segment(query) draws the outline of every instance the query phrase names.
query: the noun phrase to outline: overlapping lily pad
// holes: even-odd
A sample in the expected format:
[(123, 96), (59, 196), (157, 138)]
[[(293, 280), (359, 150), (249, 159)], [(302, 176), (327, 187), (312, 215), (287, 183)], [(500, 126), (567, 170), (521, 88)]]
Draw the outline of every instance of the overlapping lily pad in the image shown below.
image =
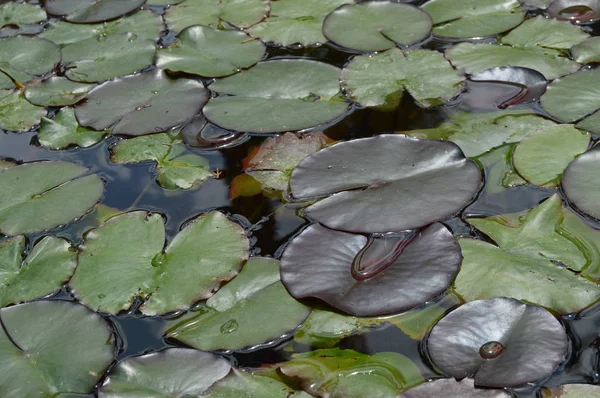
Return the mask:
[(40, 301), (14, 306), (0, 310), (0, 316), (3, 326), (0, 330), (0, 397), (39, 397), (62, 396), (61, 393), (69, 394), (89, 394), (115, 356), (114, 341), (112, 331), (103, 319), (83, 306), (74, 303), (62, 301)]
[(586, 64), (596, 62), (600, 62), (600, 37), (591, 37), (572, 47), (571, 52), (575, 61)]
[(250, 69), (229, 77), (218, 80), (209, 87), (213, 91), (228, 95), (211, 99), (202, 111), (208, 120), (223, 128), (242, 132), (257, 133), (271, 133), (307, 129), (328, 123), (342, 116), (348, 109), (348, 104), (341, 98), (339, 81), (340, 69), (334, 66), (315, 61), (303, 59), (279, 59), (260, 63)]
[(6, 235), (15, 235), (40, 231), (53, 228), (67, 223), (83, 215), (95, 205), (103, 194), (104, 188), (103, 181), (96, 175), (90, 175), (87, 168), (71, 163), (56, 161), (23, 164), (0, 171), (0, 189), (3, 193), (0, 197), (0, 232)]
[[(546, 90), (547, 82), (544, 76), (539, 72), (529, 68), (513, 67), (497, 67), (485, 70), (470, 77), (470, 81), (475, 82), (484, 82), (490, 84), (498, 84), (511, 85), (521, 89), (515, 93), (517, 94), (501, 100), (494, 108), (505, 109), (510, 106), (534, 102), (537, 101)], [(486, 90), (484, 95), (492, 96), (491, 90)], [(467, 103), (468, 106), (477, 107), (478, 104)], [(479, 101), (478, 97), (473, 101)], [(471, 87), (467, 86), (469, 91)]]
[(52, 120), (46, 117), (42, 118), (40, 128), (38, 135), (38, 140), (42, 146), (52, 149), (63, 149), (71, 145), (76, 145), (80, 147), (89, 147), (101, 141), (106, 135), (110, 134), (110, 131), (99, 131), (93, 130), (80, 126), (76, 120), (73, 108), (62, 108)]
[(48, 73), (60, 62), (61, 58), (60, 48), (55, 44), (47, 40), (23, 36), (18, 36), (5, 39), (0, 39), (0, 70), (5, 73), (0, 73), (0, 88), (11, 88), (16, 86), (11, 78), (22, 84), (27, 83), (35, 77)]
[(260, 40), (253, 40), (244, 32), (232, 30), (220, 30), (204, 26), (192, 26), (181, 31), (175, 42), (165, 49), (160, 49), (157, 54), (156, 65), (161, 68), (173, 71), (181, 71), (207, 77), (219, 77), (226, 76), (236, 73), (242, 69), (251, 67), (262, 59), (266, 51), (265, 45)]
[(66, 106), (75, 104), (85, 97), (89, 91), (95, 87), (95, 84), (90, 84), (74, 82), (63, 77), (58, 77), (54, 76), (39, 83), (26, 88), (24, 92), (25, 98), (34, 105), (43, 106)]
[(555, 388), (549, 389), (544, 389), (541, 395), (545, 398), (596, 398), (600, 397), (600, 386), (596, 385), (584, 384), (566, 384)]
[(165, 239), (164, 221), (161, 215), (135, 211), (113, 217), (96, 229), (89, 232), (81, 248), (78, 267), (70, 283), (75, 295), (85, 304), (94, 309), (105, 312), (115, 313), (128, 308), (136, 297), (147, 299), (141, 308), (142, 312), (149, 315), (160, 314), (188, 308), (195, 302), (212, 296), (222, 283), (235, 277), (247, 256), (249, 243), (244, 231), (239, 225), (228, 220), (224, 214), (217, 211), (206, 213), (188, 223), (171, 241), (163, 251)]
[(572, 22), (578, 24), (586, 24), (594, 22), (600, 19), (600, 2), (597, 0), (554, 0), (549, 5), (547, 11), (551, 17)]
[(227, 377), (215, 383), (205, 394), (201, 395), (202, 398), (225, 398), (248, 397), (288, 398), (310, 398), (310, 396), (303, 392), (295, 394), (294, 390), (274, 378), (258, 375), (243, 371), (238, 370), (234, 368)]
[(306, 200), (332, 195), (310, 206), (305, 210), (308, 216), (331, 228), (354, 232), (388, 232), (418, 228), (458, 212), (471, 201), (481, 186), (480, 170), (474, 163), (466, 159), (458, 147), (450, 142), (419, 140), (400, 135), (380, 135), (372, 138), (359, 139), (334, 145), (305, 158), (294, 170), (290, 181), (291, 193), (297, 199)]
[(141, 135), (165, 131), (186, 121), (194, 116), (201, 108), (208, 99), (209, 94), (200, 81), (182, 78), (176, 79), (171, 78), (161, 69), (128, 76), (103, 83), (88, 94), (86, 103), (76, 108), (76, 116), (80, 124), (99, 130), (112, 128), (113, 134)]
[(0, 5), (0, 28), (9, 25), (15, 25), (19, 26), (25, 24), (34, 24), (42, 21), (46, 19), (46, 13), (40, 6), (27, 3), (21, 3), (10, 2)]
[(67, 21), (79, 23), (93, 23), (102, 22), (117, 18), (136, 10), (146, 2), (146, 0), (44, 0), (44, 6), (49, 14), (60, 16), (64, 16)]
[(0, 90), (0, 129), (18, 132), (23, 132), (40, 123), (41, 118), (45, 116), (47, 112), (44, 108), (33, 105), (25, 99), (23, 92), (19, 90)]
[(328, 15), (325, 19), (323, 25), (323, 33), (326, 38), (340, 46), (361, 51), (382, 51), (392, 48), (397, 45), (408, 46), (421, 41), (429, 36), (432, 24), (430, 15), (411, 5), (388, 1), (378, 1), (343, 5)]
[(407, 391), (396, 398), (429, 398), (439, 396), (467, 398), (509, 398), (513, 396), (509, 393), (503, 390), (483, 389), (475, 388), (473, 379), (466, 378), (460, 381), (452, 379), (439, 379), (422, 384)]
[(600, 219), (600, 184), (597, 171), (597, 168), (600, 163), (600, 147), (594, 147), (593, 149), (582, 155), (569, 164), (569, 166), (565, 169), (562, 186), (570, 202), (574, 204), (581, 211), (597, 219)]
[(459, 379), (469, 376), (474, 378), (475, 385), (486, 387), (504, 387), (517, 386), (536, 381), (550, 375), (565, 360), (569, 346), (568, 337), (562, 325), (551, 313), (539, 307), (526, 304), (515, 299), (500, 297), (487, 300), (482, 300), (469, 303), (453, 311), (441, 320), (433, 329), (427, 341), (427, 349), (434, 363), (445, 373)]

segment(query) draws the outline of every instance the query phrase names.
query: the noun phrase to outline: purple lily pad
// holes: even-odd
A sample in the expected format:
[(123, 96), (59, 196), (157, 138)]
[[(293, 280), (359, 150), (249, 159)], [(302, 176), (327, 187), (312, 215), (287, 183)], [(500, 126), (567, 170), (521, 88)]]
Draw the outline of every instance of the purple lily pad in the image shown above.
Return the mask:
[(434, 327), (427, 342), (427, 347), (432, 360), (443, 372), (456, 378), (474, 377), (475, 385), (483, 387), (508, 387), (517, 386), (536, 381), (553, 373), (566, 357), (569, 344), (565, 329), (552, 314), (543, 308), (527, 304), (511, 298), (503, 297), (470, 302), (451, 312)]
[(503, 390), (481, 389), (475, 388), (473, 379), (465, 379), (458, 381), (451, 379), (440, 379), (422, 384), (405, 392), (396, 398), (419, 398), (444, 397), (477, 398), (510, 398), (511, 394)]
[[(462, 259), (460, 249), (454, 237), (444, 225), (435, 223), (414, 235), (409, 235), (406, 239), (378, 238), (370, 242), (365, 236), (327, 229), (319, 224), (310, 225), (286, 247), (281, 260), (281, 278), (290, 293), (297, 298), (316, 297), (349, 314), (362, 317), (388, 314), (407, 310), (422, 304), (443, 293), (457, 274)], [(355, 263), (355, 259), (363, 260), (360, 265)]]
[(336, 144), (307, 157), (293, 170), (290, 182), (292, 196), (303, 201), (332, 195), (306, 208), (306, 215), (330, 228), (353, 232), (375, 233), (415, 229), (455, 214), (471, 202), (481, 187), (481, 172), (477, 165), (466, 158), (458, 146), (448, 141), (419, 140), (402, 135), (381, 135), (374, 137), (354, 140)]
[(600, 148), (598, 146), (580, 156), (569, 164), (563, 174), (562, 186), (567, 197), (571, 203), (584, 213), (591, 216), (596, 219), (600, 219), (600, 176), (597, 171), (600, 166)]
[(600, 0), (554, 0), (548, 7), (547, 11), (550, 16), (557, 19), (573, 22), (579, 24), (591, 23), (600, 19)]

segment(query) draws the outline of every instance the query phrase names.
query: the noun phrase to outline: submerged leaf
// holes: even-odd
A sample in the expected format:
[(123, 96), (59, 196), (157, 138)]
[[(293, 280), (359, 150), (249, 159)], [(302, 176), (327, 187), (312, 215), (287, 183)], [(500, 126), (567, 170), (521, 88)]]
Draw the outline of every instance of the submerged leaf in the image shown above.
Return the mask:
[(503, 390), (481, 389), (475, 387), (473, 379), (466, 378), (460, 381), (452, 379), (439, 379), (422, 384), (407, 391), (396, 398), (427, 398), (438, 397), (475, 398), (512, 398), (511, 394)]
[(63, 149), (71, 145), (77, 145), (81, 147), (89, 147), (97, 143), (102, 140), (104, 136), (110, 134), (110, 131), (100, 131), (92, 130), (79, 126), (75, 117), (73, 108), (62, 108), (56, 115), (54, 119), (42, 118), (40, 129), (38, 135), (38, 140), (42, 146), (52, 149)]
[(43, 106), (63, 106), (74, 105), (86, 96), (88, 92), (96, 86), (95, 84), (89, 84), (74, 82), (63, 77), (57, 77), (55, 76), (45, 80), (38, 84), (27, 87), (24, 93), (26, 99), (34, 105)]
[(60, 16), (64, 16), (67, 21), (79, 23), (93, 23), (107, 21), (129, 13), (137, 9), (144, 4), (147, 0), (50, 0), (44, 2), (44, 6), (49, 14)]

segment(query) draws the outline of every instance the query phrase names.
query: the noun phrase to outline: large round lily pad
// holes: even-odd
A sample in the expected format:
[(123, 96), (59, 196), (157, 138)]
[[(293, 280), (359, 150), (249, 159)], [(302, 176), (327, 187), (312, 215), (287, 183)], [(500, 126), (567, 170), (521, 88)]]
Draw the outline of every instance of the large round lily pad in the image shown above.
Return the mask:
[(79, 23), (93, 23), (106, 21), (120, 17), (137, 9), (144, 4), (147, 0), (44, 0), (44, 6), (49, 14), (60, 16), (64, 16), (67, 21)]
[(600, 147), (594, 147), (593, 149), (582, 155), (570, 163), (568, 167), (564, 170), (562, 185), (565, 193), (570, 202), (583, 212), (597, 219), (600, 219), (600, 177), (597, 172), (600, 162)]
[[(17, 81), (22, 84), (27, 83), (35, 77), (50, 72), (61, 59), (61, 55), (60, 48), (55, 44), (47, 40), (24, 36), (17, 36), (5, 39), (0, 39), (0, 69)], [(10, 88), (15, 87), (13, 83), (4, 73), (0, 73), (0, 88)]]
[(326, 38), (339, 45), (344, 47), (361, 51), (382, 51), (392, 48), (397, 45), (408, 46), (423, 40), (430, 35), (432, 23), (430, 15), (411, 5), (388, 1), (376, 1), (356, 4), (349, 4), (341, 6), (326, 17), (323, 24), (323, 33)]
[(407, 391), (396, 398), (428, 398), (437, 397), (460, 398), (511, 398), (511, 394), (503, 390), (481, 389), (475, 387), (473, 379), (467, 378), (460, 381), (452, 379), (439, 379), (422, 384)]
[(339, 96), (340, 88), (339, 81), (340, 69), (334, 66), (314, 61), (302, 59), (282, 59), (262, 62), (250, 69), (229, 77), (218, 80), (209, 87), (212, 91), (230, 95), (211, 99), (203, 110), (208, 120), (223, 128), (242, 132), (261, 133), (283, 132), (310, 128), (328, 123), (342, 116), (348, 109), (348, 104)]
[(182, 78), (176, 79), (170, 78), (162, 69), (151, 71), (125, 77), (106, 82), (93, 90), (88, 94), (86, 103), (76, 108), (76, 116), (80, 124), (99, 130), (112, 128), (114, 134), (139, 135), (165, 131), (190, 119), (200, 110), (209, 97), (209, 93), (199, 81)]
[(418, 140), (401, 135), (380, 135), (375, 137), (355, 140), (336, 144), (307, 157), (294, 169), (290, 182), (292, 195), (297, 199), (306, 200), (332, 195), (310, 206), (305, 210), (308, 216), (331, 228), (354, 232), (388, 232), (418, 228), (456, 213), (469, 203), (481, 187), (481, 173), (476, 164), (467, 159), (455, 144), (443, 141)]
[(176, 41), (167, 48), (158, 50), (156, 65), (160, 68), (175, 71), (181, 71), (207, 77), (217, 77), (226, 76), (236, 73), (242, 69), (251, 67), (262, 59), (266, 51), (265, 45), (260, 40), (253, 40), (243, 32), (232, 30), (220, 30), (204, 26), (192, 26), (183, 30), (178, 36)]
[(23, 164), (0, 171), (0, 190), (4, 194), (0, 195), (0, 232), (7, 235), (14, 235), (35, 232), (53, 228), (67, 223), (83, 215), (97, 203), (104, 191), (103, 181), (96, 175), (88, 175), (89, 169), (75, 164), (58, 161)]
[[(318, 224), (310, 225), (286, 247), (281, 260), (281, 279), (293, 296), (297, 298), (316, 297), (345, 312), (357, 316), (373, 316), (403, 311), (417, 306), (443, 293), (457, 274), (461, 259), (460, 249), (452, 235), (441, 223), (435, 223), (417, 234), (397, 250), (393, 241), (377, 240), (367, 247), (367, 237), (328, 229)], [(358, 268), (354, 265), (363, 265), (365, 273), (357, 275)], [(360, 264), (352, 264), (360, 260), (359, 253), (366, 259)]]
[(434, 363), (445, 373), (459, 379), (469, 376), (474, 377), (475, 385), (486, 387), (504, 387), (517, 386), (536, 381), (550, 375), (565, 360), (569, 346), (568, 337), (562, 325), (551, 313), (542, 308), (526, 304), (514, 299), (501, 297), (468, 303), (453, 311), (441, 320), (433, 329), (427, 341), (427, 349)]
[(0, 310), (0, 316), (3, 327), (0, 332), (0, 397), (51, 397), (58, 396), (62, 393), (81, 394), (89, 394), (115, 356), (114, 337), (111, 329), (101, 317), (81, 305), (63, 301), (40, 301), (14, 306)]
[(79, 265), (70, 283), (75, 295), (85, 304), (94, 309), (113, 314), (128, 308), (136, 297), (147, 299), (141, 308), (145, 314), (154, 315), (188, 308), (197, 301), (211, 297), (222, 283), (234, 277), (247, 257), (249, 243), (244, 231), (239, 225), (228, 220), (225, 215), (217, 211), (208, 212), (188, 223), (171, 241), (164, 251), (165, 239), (164, 221), (161, 215), (135, 211), (114, 217), (87, 234), (79, 256)]

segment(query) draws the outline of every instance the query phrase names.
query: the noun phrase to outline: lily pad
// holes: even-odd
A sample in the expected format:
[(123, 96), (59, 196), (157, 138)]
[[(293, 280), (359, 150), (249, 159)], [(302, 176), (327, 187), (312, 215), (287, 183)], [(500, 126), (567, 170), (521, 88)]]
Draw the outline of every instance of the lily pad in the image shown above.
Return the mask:
[(304, 59), (280, 59), (258, 63), (255, 67), (226, 78), (218, 80), (209, 87), (212, 91), (230, 95), (211, 99), (202, 111), (208, 120), (221, 127), (231, 130), (254, 133), (271, 133), (307, 129), (328, 123), (342, 116), (348, 109), (348, 104), (341, 99), (339, 81), (340, 69), (331, 65)]
[(501, 39), (501, 43), (522, 48), (531, 48), (540, 47), (544, 48), (568, 50), (573, 46), (580, 43), (590, 36), (581, 27), (575, 26), (567, 22), (546, 18), (543, 16), (536, 16), (538, 17), (529, 19)]
[(548, 5), (554, 0), (520, 0), (522, 4), (535, 7), (541, 9), (547, 9)]
[(503, 390), (481, 389), (475, 388), (473, 379), (466, 378), (460, 381), (452, 379), (439, 379), (422, 384), (407, 391), (396, 398), (429, 398), (438, 396), (468, 398), (509, 398), (513, 396), (509, 393)]
[(521, 11), (519, 0), (463, 0), (458, 2), (451, 0), (430, 0), (422, 6), (423, 10), (430, 14), (434, 24), (433, 35), (451, 38), (480, 38), (493, 36), (509, 30), (519, 25), (524, 20), (525, 14)]
[(95, 205), (103, 194), (104, 188), (103, 181), (96, 175), (90, 175), (87, 168), (71, 163), (59, 161), (41, 162), (23, 164), (0, 171), (0, 189), (3, 193), (0, 198), (0, 232), (6, 235), (15, 235), (40, 231), (50, 229), (67, 223), (83, 215)]
[(498, 216), (485, 219), (467, 219), (470, 223), (494, 240), (497, 245), (474, 239), (459, 239), (464, 259), (455, 283), (455, 290), (467, 301), (503, 296), (511, 297), (540, 305), (561, 313), (577, 312), (600, 299), (600, 285), (572, 272), (584, 270), (590, 266), (587, 253), (589, 249), (582, 245), (583, 241), (561, 229), (563, 217), (562, 201), (558, 195), (554, 195), (539, 206), (523, 214)]
[(19, 132), (23, 132), (40, 123), (41, 118), (47, 114), (46, 109), (33, 105), (25, 99), (24, 94), (19, 90), (0, 90), (0, 128), (6, 130)]
[(200, 308), (192, 311), (181, 320), (176, 320), (166, 332), (166, 336), (180, 341), (191, 347), (209, 351), (220, 350), (235, 350), (257, 346), (263, 343), (274, 341), (289, 333), (305, 320), (310, 312), (310, 308), (296, 301), (286, 290), (280, 281), (279, 268), (279, 261), (267, 258), (254, 257), (249, 259), (238, 276), (224, 286)]
[(116, 216), (87, 234), (79, 256), (79, 265), (70, 283), (77, 298), (91, 308), (110, 313), (115, 313), (128, 308), (136, 297), (147, 299), (140, 309), (144, 314), (155, 315), (188, 308), (195, 302), (212, 296), (222, 282), (232, 279), (238, 272), (248, 255), (249, 243), (244, 231), (239, 225), (229, 221), (225, 215), (217, 211), (206, 213), (188, 223), (171, 241), (163, 252), (165, 238), (164, 221), (161, 215), (135, 211)]
[(70, 278), (77, 264), (77, 253), (66, 240), (54, 237), (45, 237), (36, 244), (24, 260), (22, 254), (25, 248), (26, 240), (24, 236), (17, 236), (0, 242), (0, 308), (9, 304), (22, 302), (48, 295), (61, 288), (63, 284)]
[(110, 134), (110, 131), (100, 131), (92, 130), (79, 126), (75, 117), (73, 108), (62, 108), (53, 119), (43, 117), (38, 135), (38, 140), (42, 146), (52, 149), (63, 149), (71, 145), (76, 145), (84, 148), (89, 147), (101, 141), (106, 135)]
[(388, 1), (378, 1), (355, 4), (349, 4), (339, 7), (325, 18), (323, 25), (323, 34), (329, 40), (343, 47), (361, 51), (382, 51), (392, 48), (397, 45), (408, 46), (420, 42), (429, 36), (432, 24), (431, 17), (426, 13), (411, 5)]
[[(398, 252), (391, 246), (392, 242), (380, 238), (370, 242), (368, 247), (366, 237), (328, 229), (318, 224), (310, 225), (286, 247), (281, 260), (281, 278), (291, 294), (297, 298), (316, 297), (351, 315), (364, 317), (396, 313), (416, 307), (442, 294), (457, 274), (461, 259), (459, 248), (451, 233), (440, 223), (435, 223), (421, 231)], [(370, 275), (359, 277), (354, 273), (355, 261), (360, 252), (368, 258), (373, 252), (377, 260), (386, 259), (385, 266)]]
[(1, 159), (0, 160), (0, 171), (1, 171), (10, 167), (14, 167), (15, 165), (16, 164), (12, 162), (7, 160)]
[(79, 23), (93, 23), (102, 22), (117, 18), (136, 10), (146, 2), (146, 0), (44, 0), (44, 6), (49, 14), (60, 16), (64, 16), (67, 21)]
[(157, 180), (160, 185), (167, 189), (189, 189), (200, 184), (213, 176), (209, 169), (209, 162), (204, 158), (195, 154), (189, 153), (178, 134), (164, 133), (138, 137), (120, 141), (111, 149), (111, 161), (118, 164), (137, 163), (148, 161), (156, 161), (158, 174)]
[(111, 329), (103, 319), (83, 306), (74, 303), (62, 301), (40, 301), (4, 308), (0, 312), (3, 327), (0, 331), (0, 349), (2, 353), (0, 357), (0, 397), (46, 397), (57, 396), (61, 393), (74, 393), (89, 394), (115, 356), (114, 338)]
[(596, 219), (600, 219), (600, 183), (598, 180), (598, 174), (594, 172), (600, 163), (600, 147), (594, 147), (593, 149), (580, 156), (568, 165), (564, 172), (562, 185), (565, 193), (570, 202), (575, 205), (578, 209)]
[[(485, 70), (470, 77), (470, 81), (481, 82), (507, 84), (515, 86), (521, 89), (515, 96), (506, 99), (496, 106), (501, 110), (514, 105), (529, 103), (537, 101), (546, 90), (547, 82), (544, 76), (539, 72), (529, 68), (513, 67), (498, 67)], [(492, 93), (486, 92), (487, 96)]]
[(469, 376), (474, 378), (475, 385), (486, 387), (511, 387), (531, 383), (550, 375), (566, 358), (569, 346), (569, 340), (561, 323), (548, 311), (540, 307), (529, 305), (511, 298), (499, 297), (494, 299), (476, 301), (466, 304), (451, 312), (434, 327), (427, 341), (427, 349), (434, 363), (445, 373), (459, 379)]
[(4, 74), (8, 74), (13, 79), (22, 84), (30, 81), (35, 77), (48, 73), (60, 62), (61, 58), (60, 48), (55, 44), (47, 40), (24, 36), (16, 36), (5, 39), (0, 39), (0, 70), (5, 73), (0, 73), (0, 89), (5, 88), (12, 88), (15, 86), (12, 80)]
[(600, 37), (591, 37), (570, 48), (574, 60), (578, 62), (583, 64), (600, 62)]
[(37, 5), (25, 3), (18, 3), (11, 2), (0, 5), (0, 26), (13, 25), (34, 24), (45, 20), (47, 16), (44, 10)]
[(232, 369), (231, 373), (223, 379), (215, 383), (205, 394), (201, 395), (202, 398), (228, 398), (257, 397), (280, 398), (299, 398), (303, 397), (310, 398), (302, 392), (296, 395), (292, 389), (286, 385), (273, 378), (254, 374), (236, 369)]
[(250, 28), (248, 31), (252, 36), (260, 38), (263, 41), (276, 43), (285, 46), (289, 46), (299, 44), (305, 46), (324, 44), (327, 40), (322, 33), (322, 27), (324, 20), (327, 15), (338, 7), (347, 4), (353, 4), (354, 0), (280, 0), (275, 2), (271, 2), (271, 11), (269, 17), (265, 20)]
[(173, 71), (185, 72), (207, 77), (218, 77), (227, 76), (238, 72), (242, 69), (249, 68), (261, 60), (266, 52), (266, 47), (261, 41), (251, 39), (245, 32), (230, 30), (219, 30), (204, 26), (192, 26), (181, 31), (174, 43), (164, 49), (159, 49), (156, 61), (157, 67)]
[(176, 31), (181, 31), (188, 26), (197, 25), (204, 25), (217, 28), (221, 26), (225, 23), (230, 24), (238, 28), (247, 28), (263, 20), (268, 14), (270, 9), (269, 2), (262, 0), (186, 0), (185, 2), (173, 6), (168, 9), (165, 15), (165, 20), (170, 29)]
[(600, 1), (596, 0), (579, 0), (575, 1), (571, 0), (554, 0), (549, 4), (547, 12), (551, 17), (579, 24), (585, 24), (594, 22), (600, 19)]
[(95, 84), (90, 84), (74, 82), (63, 77), (57, 77), (55, 76), (45, 80), (38, 84), (33, 85), (26, 88), (24, 94), (26, 99), (34, 105), (43, 106), (66, 106), (75, 104), (85, 97), (89, 91), (95, 87)]
[(518, 144), (513, 155), (513, 162), (518, 173), (531, 183), (541, 186), (552, 188), (559, 185), (564, 171), (571, 161), (587, 150), (590, 142), (590, 135), (578, 130), (572, 125), (559, 125), (537, 131), (531, 134)]
[(294, 170), (290, 181), (291, 193), (296, 199), (305, 200), (332, 195), (306, 208), (306, 215), (330, 228), (353, 232), (387, 232), (414, 229), (457, 213), (472, 200), (481, 187), (481, 174), (476, 164), (466, 159), (458, 147), (452, 143), (440, 141), (423, 141), (400, 135), (380, 135), (375, 137), (355, 140), (336, 144), (305, 158)]
[(114, 134), (141, 135), (164, 131), (181, 124), (194, 116), (208, 99), (209, 93), (199, 81), (181, 78), (175, 79), (168, 77), (164, 71), (157, 69), (151, 71), (125, 77), (106, 82), (92, 90), (87, 97), (87, 102), (76, 108), (76, 116), (80, 124), (99, 130), (112, 128)]
[(564, 385), (550, 389), (544, 389), (542, 393), (542, 397), (547, 398), (596, 398), (600, 397), (600, 386), (596, 385), (584, 384), (566, 384)]
[(351, 99), (364, 106), (384, 106), (388, 108), (395, 108), (399, 104), (403, 91), (408, 91), (418, 103), (425, 107), (429, 107), (441, 104), (458, 95), (462, 91), (464, 77), (453, 68), (440, 52), (425, 50), (416, 50), (404, 52), (398, 49), (393, 49), (374, 55), (366, 55), (355, 57), (342, 71), (342, 84)]
[(142, 69), (153, 63), (156, 49), (154, 41), (147, 39), (139, 38), (135, 33), (124, 33), (105, 36), (98, 36), (67, 45), (62, 48), (62, 62), (67, 69), (65, 75), (71, 80), (82, 82), (97, 82), (116, 77), (127, 75)]
[(179, 397), (198, 396), (210, 388), (214, 383), (223, 378), (230, 372), (231, 366), (227, 360), (214, 354), (189, 349), (171, 348), (162, 351), (125, 359), (117, 364), (99, 390), (99, 398), (154, 397)]

